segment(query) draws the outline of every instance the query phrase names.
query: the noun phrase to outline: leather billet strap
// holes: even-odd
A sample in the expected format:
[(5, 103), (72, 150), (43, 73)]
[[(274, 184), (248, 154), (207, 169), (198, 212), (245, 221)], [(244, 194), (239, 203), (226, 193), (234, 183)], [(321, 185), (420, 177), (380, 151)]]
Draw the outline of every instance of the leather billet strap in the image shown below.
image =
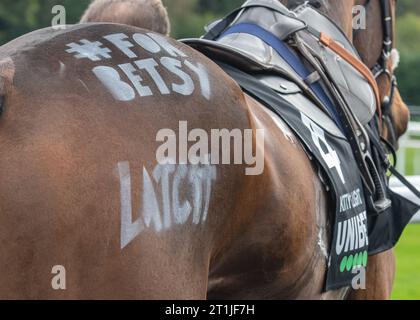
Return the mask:
[(359, 71), (368, 82), (372, 88), (374, 92), (376, 100), (377, 106), (377, 112), (380, 120), (382, 117), (381, 102), (380, 98), (379, 89), (376, 80), (374, 76), (368, 67), (361, 61), (355, 57), (348, 51), (342, 46), (326, 34), (321, 32), (319, 35), (319, 39), (322, 44), (329, 48), (347, 62), (352, 65), (355, 69)]

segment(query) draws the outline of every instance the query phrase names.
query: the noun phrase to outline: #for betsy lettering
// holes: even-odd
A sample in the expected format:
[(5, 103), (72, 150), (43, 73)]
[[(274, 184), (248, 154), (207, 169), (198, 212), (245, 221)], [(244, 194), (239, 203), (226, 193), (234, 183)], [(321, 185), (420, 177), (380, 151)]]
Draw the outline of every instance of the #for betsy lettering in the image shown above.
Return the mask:
[[(117, 50), (128, 58), (129, 62), (115, 65), (117, 66), (101, 65), (95, 66), (92, 70), (95, 75), (117, 101), (131, 101), (138, 97), (148, 97), (157, 94), (164, 95), (177, 94), (185, 96), (190, 96), (198, 90), (205, 99), (210, 100), (211, 94), (210, 82), (207, 70), (203, 64), (194, 62), (183, 52), (172, 44), (163, 36), (152, 33), (143, 34), (135, 33), (130, 37), (123, 33), (106, 35), (102, 38), (110, 44), (105, 47), (103, 40), (93, 42), (82, 38), (79, 43), (69, 43), (66, 52), (72, 54), (78, 59), (89, 59), (96, 62), (112, 59), (112, 54)], [(140, 47), (149, 58), (141, 57), (131, 49)], [(155, 56), (160, 53), (160, 58)]]

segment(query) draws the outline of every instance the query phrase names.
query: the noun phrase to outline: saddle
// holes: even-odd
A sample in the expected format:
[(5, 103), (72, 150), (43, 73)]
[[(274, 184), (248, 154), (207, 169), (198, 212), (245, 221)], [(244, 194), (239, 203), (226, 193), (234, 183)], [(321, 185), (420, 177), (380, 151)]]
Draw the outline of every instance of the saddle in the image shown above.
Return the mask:
[(325, 130), (336, 136), (346, 137), (351, 145), (364, 184), (370, 195), (372, 211), (380, 213), (390, 207), (391, 203), (385, 196), (385, 182), (370, 154), (370, 141), (369, 134), (366, 130), (367, 125), (373, 121), (376, 111), (380, 120), (380, 108), (379, 91), (375, 80), (369, 69), (362, 63), (356, 50), (346, 36), (335, 23), (308, 4), (304, 4), (291, 11), (276, 0), (249, 0), (223, 19), (215, 22), (207, 27), (207, 33), (200, 39), (186, 39), (180, 40), (201, 52), (211, 59), (221, 61), (250, 74), (300, 109)]
[[(323, 58), (327, 69), (335, 81), (352, 111), (362, 124), (366, 124), (371, 121), (377, 108), (375, 92), (363, 75), (351, 65), (318, 41), (308, 30), (309, 25), (313, 30), (321, 30), (341, 45), (355, 58), (360, 60), (358, 53), (339, 27), (329, 19), (308, 5), (301, 5), (291, 12), (277, 1), (259, 0), (252, 0), (246, 2), (238, 13), (233, 24), (216, 36), (210, 27), (210, 32), (201, 39), (186, 39), (182, 41), (209, 56), (215, 57), (248, 72), (269, 74), (267, 84), (281, 94), (302, 93), (301, 87), (305, 88), (312, 79), (303, 79), (285, 58), (289, 58), (280, 55), (274, 47), (278, 41), (286, 42), (294, 36), (299, 35), (301, 41), (314, 53)], [(269, 41), (267, 37), (262, 36), (262, 29), (266, 30), (273, 35), (277, 41)], [(273, 75), (275, 69), (279, 73), (275, 82)]]

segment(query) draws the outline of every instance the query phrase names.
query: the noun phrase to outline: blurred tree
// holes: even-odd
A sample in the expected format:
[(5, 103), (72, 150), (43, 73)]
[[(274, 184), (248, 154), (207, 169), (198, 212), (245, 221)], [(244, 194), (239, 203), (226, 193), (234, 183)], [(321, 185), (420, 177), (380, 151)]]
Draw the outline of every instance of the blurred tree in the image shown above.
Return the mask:
[(420, 73), (418, 72), (420, 65), (420, 16), (414, 14), (410, 12), (399, 18), (398, 23), (397, 41), (401, 56), (401, 61), (397, 73), (400, 89), (405, 102), (412, 105), (420, 105)]
[(227, 14), (228, 12), (241, 5), (246, 0), (216, 0), (218, 1), (210, 0), (163, 0), (163, 2), (168, 9), (172, 23), (172, 36), (175, 38), (196, 37), (202, 35), (204, 32), (204, 26), (210, 22)]
[(243, 4), (246, 1), (242, 0), (218, 1), (210, 0), (199, 0), (198, 3), (198, 7), (200, 11), (208, 10), (213, 12), (217, 14), (224, 15), (226, 14), (234, 8), (236, 8)]
[(402, 52), (407, 53), (411, 52), (415, 53), (420, 54), (420, 16), (410, 13), (398, 18), (397, 31), (397, 43), (398, 47)]
[(203, 10), (203, 11), (198, 10), (198, 0), (163, 0), (163, 2), (168, 9), (171, 21), (172, 27), (172, 36), (175, 38), (193, 37), (200, 36), (203, 32), (203, 28), (207, 22), (213, 20), (214, 16), (211, 12)]
[(0, 5), (0, 44), (11, 40), (25, 33), (41, 28), (50, 26), (53, 16), (51, 12), (53, 6), (57, 5), (61, 5), (65, 6), (66, 10), (67, 23), (70, 24), (78, 22), (79, 18), (83, 11), (90, 2), (89, 0), (15, 0), (1, 0)]
[(418, 0), (399, 0), (401, 1), (397, 1), (397, 14), (401, 16), (406, 15), (404, 14), (410, 13), (415, 14), (420, 16), (420, 4)]

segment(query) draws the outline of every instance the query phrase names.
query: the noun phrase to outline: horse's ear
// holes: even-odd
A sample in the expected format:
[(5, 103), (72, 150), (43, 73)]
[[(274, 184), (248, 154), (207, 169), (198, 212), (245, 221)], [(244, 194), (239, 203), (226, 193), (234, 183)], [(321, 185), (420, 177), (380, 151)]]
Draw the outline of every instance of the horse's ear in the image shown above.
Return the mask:
[(15, 72), (15, 67), (12, 59), (10, 58), (6, 58), (1, 60), (0, 61), (0, 115), (3, 110), (3, 106), (6, 94), (11, 87), (13, 83), (13, 80)]

